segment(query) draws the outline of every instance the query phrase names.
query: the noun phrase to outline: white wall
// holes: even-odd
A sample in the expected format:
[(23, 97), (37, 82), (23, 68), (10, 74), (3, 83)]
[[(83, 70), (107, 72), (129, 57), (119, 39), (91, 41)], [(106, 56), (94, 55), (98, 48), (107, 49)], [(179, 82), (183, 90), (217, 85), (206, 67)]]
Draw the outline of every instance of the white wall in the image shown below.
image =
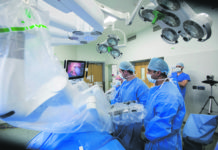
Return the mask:
[(77, 59), (77, 55), (76, 46), (66, 45), (62, 46), (58, 46), (54, 47), (54, 54), (62, 64), (64, 68), (64, 60), (75, 60)]

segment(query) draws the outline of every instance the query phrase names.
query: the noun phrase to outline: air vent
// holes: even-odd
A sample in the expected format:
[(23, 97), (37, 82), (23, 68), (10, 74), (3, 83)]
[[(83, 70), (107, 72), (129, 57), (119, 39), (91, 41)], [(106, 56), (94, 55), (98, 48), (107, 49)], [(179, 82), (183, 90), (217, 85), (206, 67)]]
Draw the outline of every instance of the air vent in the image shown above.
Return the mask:
[(134, 35), (132, 36), (127, 38), (127, 42), (129, 42), (136, 39), (136, 35)]

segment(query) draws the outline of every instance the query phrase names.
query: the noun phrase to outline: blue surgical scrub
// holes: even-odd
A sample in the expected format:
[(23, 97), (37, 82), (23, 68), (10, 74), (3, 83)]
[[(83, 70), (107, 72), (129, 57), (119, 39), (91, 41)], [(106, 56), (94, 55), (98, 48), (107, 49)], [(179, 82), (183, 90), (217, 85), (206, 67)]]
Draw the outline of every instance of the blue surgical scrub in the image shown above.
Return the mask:
[[(139, 103), (144, 105), (146, 103), (149, 90), (149, 89), (145, 83), (141, 80), (138, 78), (134, 78), (133, 80), (129, 81), (125, 80), (121, 85), (116, 95), (114, 100), (112, 100), (112, 104), (119, 102), (137, 101)], [(127, 150), (143, 150), (144, 148), (144, 142), (140, 139), (142, 124), (143, 126), (143, 122), (139, 122), (137, 123), (136, 123), (128, 125), (115, 125), (115, 128), (114, 137), (116, 137), (121, 143), (125, 148)]]
[[(172, 73), (170, 78), (172, 78), (176, 81), (178, 82), (182, 82), (182, 81), (186, 80), (190, 81), (190, 76), (187, 74), (183, 72), (179, 75), (177, 75), (177, 72), (174, 72)], [(185, 87), (181, 87), (180, 85), (180, 90), (183, 97), (184, 99), (185, 97), (186, 89), (186, 85)]]
[(147, 115), (144, 120), (145, 133), (145, 137), (150, 141), (145, 144), (145, 150), (157, 150), (155, 149), (162, 150), (182, 150), (182, 148), (181, 131), (180, 131), (186, 111), (184, 101), (182, 96), (176, 85), (171, 82), (165, 82), (161, 85), (150, 88), (149, 94), (148, 96), (148, 100), (145, 106), (145, 107), (147, 111)]
[(129, 81), (125, 80), (121, 85), (116, 94), (115, 99), (111, 101), (111, 104), (116, 104), (114, 103), (121, 102), (134, 101), (134, 100), (138, 102), (139, 103), (144, 105), (146, 102), (149, 89), (147, 85), (140, 79), (138, 78), (134, 78), (133, 80)]

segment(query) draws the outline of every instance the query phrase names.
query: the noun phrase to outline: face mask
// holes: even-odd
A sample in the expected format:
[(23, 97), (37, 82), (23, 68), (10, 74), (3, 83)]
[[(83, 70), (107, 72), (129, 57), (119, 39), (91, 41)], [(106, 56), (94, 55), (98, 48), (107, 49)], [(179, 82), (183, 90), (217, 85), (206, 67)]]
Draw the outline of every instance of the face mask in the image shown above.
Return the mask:
[(119, 75), (122, 79), (125, 79), (120, 72)]
[(156, 80), (151, 78), (151, 75), (150, 74), (146, 74), (147, 78), (149, 81), (149, 82), (154, 83), (156, 82)]
[(176, 73), (177, 72), (181, 72), (181, 68), (175, 68)]
[(77, 66), (75, 69), (76, 74), (79, 75), (80, 75), (80, 70)]

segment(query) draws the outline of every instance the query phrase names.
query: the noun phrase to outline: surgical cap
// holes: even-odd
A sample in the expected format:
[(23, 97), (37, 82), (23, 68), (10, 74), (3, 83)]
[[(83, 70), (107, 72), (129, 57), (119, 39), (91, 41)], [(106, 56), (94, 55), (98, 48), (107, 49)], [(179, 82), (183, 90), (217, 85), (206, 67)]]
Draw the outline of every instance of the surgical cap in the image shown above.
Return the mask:
[(127, 61), (124, 61), (120, 63), (119, 68), (122, 70), (128, 70), (134, 72), (134, 67), (131, 63)]
[(180, 63), (177, 63), (176, 66), (179, 66), (184, 67), (184, 65), (181, 61)]
[(156, 71), (161, 71), (162, 73), (166, 73), (166, 76), (168, 74), (169, 70), (168, 64), (162, 59), (158, 58), (152, 58), (148, 66), (148, 69)]

